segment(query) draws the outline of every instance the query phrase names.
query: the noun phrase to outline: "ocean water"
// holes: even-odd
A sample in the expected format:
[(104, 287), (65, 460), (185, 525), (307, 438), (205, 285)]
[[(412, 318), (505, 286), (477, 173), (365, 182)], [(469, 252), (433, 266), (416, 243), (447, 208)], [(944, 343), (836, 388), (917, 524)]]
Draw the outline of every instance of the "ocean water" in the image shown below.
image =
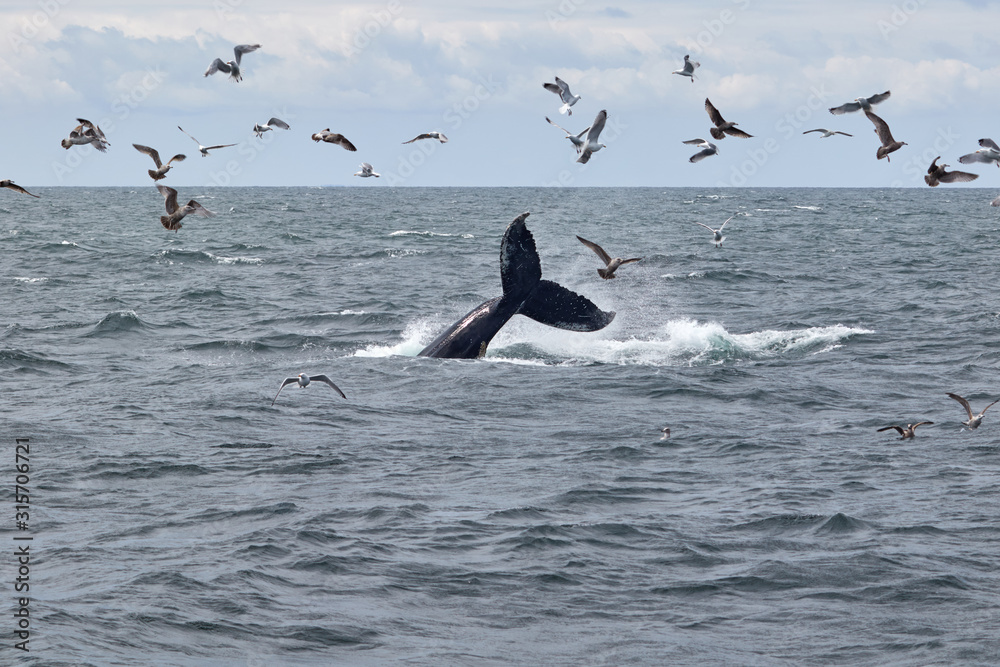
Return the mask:
[[(219, 214), (213, 219), (188, 217), (178, 234), (161, 228), (162, 197), (152, 188), (39, 188), (37, 200), (0, 190), (0, 394), (4, 515), (0, 530), (5, 609), (0, 625), (0, 664), (16, 665), (1000, 665), (1000, 406), (974, 431), (962, 430), (963, 409), (945, 392), (967, 395), (977, 411), (1000, 396), (1000, 213), (987, 189), (643, 189), (177, 188)], [(527, 210), (545, 275), (618, 314), (600, 333), (567, 333), (515, 316), (478, 361), (417, 358), (422, 347), (471, 308), (500, 293), (499, 242), (507, 223)], [(30, 653), (15, 649), (15, 544), (30, 535)], [(15, 438), (30, 438), (30, 527), (14, 528)], [(644, 257), (601, 281), (598, 258), (573, 236), (597, 241), (613, 255)], [(348, 399), (321, 385), (286, 388), (271, 407), (279, 382), (300, 372), (329, 374)], [(878, 427), (930, 420), (907, 442)], [(736, 212), (720, 249), (697, 221), (716, 226)]]

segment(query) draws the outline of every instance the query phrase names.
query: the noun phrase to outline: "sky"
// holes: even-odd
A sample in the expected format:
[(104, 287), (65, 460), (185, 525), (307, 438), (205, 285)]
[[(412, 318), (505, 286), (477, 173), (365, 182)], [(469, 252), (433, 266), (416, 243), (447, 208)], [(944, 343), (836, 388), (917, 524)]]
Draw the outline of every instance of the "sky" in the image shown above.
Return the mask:
[[(922, 177), (932, 158), (982, 175), (971, 187), (1000, 187), (1000, 170), (984, 163), (961, 167), (956, 158), (977, 149), (979, 137), (1000, 138), (996, 111), (1000, 103), (1000, 2), (963, 0), (840, 0), (836, 3), (784, 0), (650, 1), (575, 0), (479, 2), (384, 0), (374, 2), (213, 0), (143, 3), (105, 0), (0, 0), (0, 111), (9, 131), (0, 155), (0, 176), (26, 186), (148, 186), (152, 161), (129, 144), (155, 147), (163, 157), (186, 153), (164, 182), (173, 186), (471, 186), (926, 187)], [(832, 116), (827, 108), (889, 90), (893, 96), (875, 109), (905, 146), (887, 160), (875, 160), (878, 139), (862, 113)], [(681, 141), (709, 137), (705, 98), (754, 138), (716, 140), (720, 153), (694, 165), (687, 160), (697, 150)], [(601, 140), (607, 147), (582, 166), (563, 132), (545, 122), (545, 116), (576, 133), (589, 126), (600, 109), (609, 114)], [(78, 117), (98, 122), (112, 145), (105, 154), (86, 147), (61, 148)], [(244, 81), (234, 84), (222, 73), (202, 76), (214, 58), (233, 59), (233, 45), (261, 43), (262, 47), (242, 57)], [(581, 98), (570, 116), (559, 114), (559, 99), (541, 85), (562, 77)], [(356, 154), (309, 138), (324, 127), (343, 134), (359, 148)], [(255, 139), (251, 129), (274, 115), (292, 126)], [(178, 124), (205, 144), (236, 143), (203, 159)], [(674, 74), (686, 53), (701, 64), (694, 81)], [(431, 129), (445, 132), (450, 142), (401, 143)], [(802, 131), (823, 127), (853, 134), (824, 139)], [(372, 163), (380, 179), (353, 177), (362, 161)]]

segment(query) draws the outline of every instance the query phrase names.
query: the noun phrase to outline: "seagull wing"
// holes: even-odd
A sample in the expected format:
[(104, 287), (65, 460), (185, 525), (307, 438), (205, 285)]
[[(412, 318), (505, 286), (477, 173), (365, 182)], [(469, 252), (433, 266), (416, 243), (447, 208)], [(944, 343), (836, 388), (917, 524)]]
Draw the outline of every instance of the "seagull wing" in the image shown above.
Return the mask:
[(201, 145), (199, 141), (191, 135), (185, 131), (178, 124), (178, 129), (188, 136), (201, 148)]
[(709, 143), (705, 140), (700, 138), (690, 140), (682, 141), (683, 144), (692, 145), (702, 145), (702, 144), (706, 145)]
[(959, 402), (965, 409), (967, 413), (970, 420), (974, 417), (971, 407), (968, 401), (963, 397), (959, 395), (952, 393), (947, 393), (947, 396)]
[(560, 97), (562, 101), (567, 103), (573, 98), (573, 94), (571, 93), (569, 85), (558, 77), (555, 77), (555, 82), (560, 90)]
[(189, 214), (191, 213), (203, 217), (214, 217), (216, 214), (203, 206), (195, 200), (190, 200), (185, 206)]
[(168, 214), (172, 214), (176, 212), (178, 208), (177, 203), (177, 191), (171, 187), (160, 184), (155, 185), (159, 191), (164, 197), (166, 210)]
[(867, 102), (872, 105), (876, 105), (882, 102), (890, 97), (891, 93), (890, 91), (886, 91), (883, 93), (874, 95), (868, 98), (867, 97)]
[(280, 386), (279, 389), (271, 403), (272, 407), (277, 398), (280, 394), (282, 389), (287, 385), (298, 381), (298, 377), (291, 377), (285, 379)]
[(910, 427), (914, 430), (918, 427), (922, 425), (932, 425), (935, 423), (931, 421), (921, 421), (914, 424)]
[(707, 148), (697, 153), (689, 158), (689, 162), (696, 163), (706, 158), (716, 154), (718, 150), (711, 148)]
[[(545, 119), (549, 124), (554, 126), (564, 131), (568, 135), (572, 135), (573, 133), (557, 124), (552, 121), (547, 117), (545, 117)], [(408, 143), (410, 142), (405, 142)]]
[(712, 104), (708, 98), (705, 99), (705, 108), (712, 122), (717, 126), (718, 126), (726, 122), (725, 121), (716, 107)]
[(904, 435), (904, 431), (903, 427), (896, 425), (892, 425), (894, 426), (889, 426), (877, 429), (877, 432), (881, 432), (889, 430), (896, 430), (900, 435)]
[(735, 218), (737, 216), (735, 215), (727, 219), (720, 227), (718, 231), (722, 231), (728, 222)]
[(421, 133), (412, 139), (402, 143), (407, 144), (420, 140), (432, 138), (430, 134), (425, 133)]
[(840, 134), (845, 136), (852, 137), (853, 135), (840, 131), (834, 131), (834, 134)]
[(562, 98), (562, 90), (557, 84), (551, 83), (544, 83), (543, 86), (545, 89), (558, 95)]
[(324, 374), (310, 376), (310, 381), (314, 381), (326, 383), (328, 385), (338, 392), (342, 397), (346, 399), (346, 395), (344, 393), (329, 377)]
[(168, 165), (176, 161), (176, 162), (180, 162), (185, 160), (186, 159), (186, 155), (182, 154), (178, 154), (174, 156), (167, 162)]
[(995, 161), (982, 152), (976, 151), (976, 152), (964, 155), (957, 159), (959, 163), (968, 164), (978, 162), (989, 163)]
[(241, 58), (243, 54), (255, 51), (262, 46), (259, 44), (242, 44), (234, 47), (235, 60), (238, 66), (241, 62)]
[(886, 146), (894, 143), (895, 141), (892, 136), (889, 128), (886, 122), (878, 116), (870, 111), (865, 110), (865, 114), (873, 123), (875, 127), (875, 130), (883, 146)]
[(597, 244), (587, 240), (581, 237), (577, 236), (578, 240), (597, 254), (600, 259), (604, 262), (606, 266), (611, 262), (612, 258)]
[(986, 406), (979, 414), (979, 416), (983, 416), (988, 409), (998, 402), (1000, 402), (1000, 398), (991, 403)]
[(355, 152), (357, 149), (347, 138), (340, 134), (331, 134), (324, 138), (325, 141), (339, 145), (349, 151)]
[(77, 118), (77, 121), (88, 129), (92, 131), (93, 135), (100, 139), (102, 141), (107, 142), (106, 138), (104, 134), (97, 125), (85, 119)]
[(735, 127), (731, 127), (724, 130), (725, 134), (736, 137), (741, 138), (752, 138), (753, 135), (751, 135)]
[(153, 148), (133, 143), (134, 148), (138, 151), (142, 153), (146, 154), (152, 158), (155, 164), (159, 169), (162, 165), (158, 152)]
[(829, 109), (830, 113), (836, 115), (840, 115), (851, 112), (857, 111), (862, 108), (860, 103), (856, 102), (850, 102), (843, 105)]
[(992, 149), (996, 151), (1000, 152), (1000, 147), (991, 139), (987, 138), (979, 139), (979, 145), (983, 147)]
[(607, 116), (606, 110), (601, 110), (597, 115), (587, 134), (587, 143), (596, 143), (600, 134), (603, 130), (606, 122)]
[(227, 73), (231, 73), (232, 69), (230, 65), (218, 58), (214, 59), (205, 72), (204, 75), (206, 77), (220, 71)]
[(716, 231), (721, 231), (721, 227), (719, 230), (714, 229), (707, 225), (706, 224), (695, 221), (695, 224), (697, 224), (705, 228), (714, 233), (718, 232)]
[(225, 147), (229, 147), (237, 145), (238, 144), (228, 144), (224, 145), (217, 145), (205, 147), (205, 150), (210, 150), (219, 149)]
[(32, 194), (22, 187), (16, 184), (11, 181), (6, 181), (2, 183), (2, 187), (14, 190), (14, 191), (28, 195), (36, 198), (40, 198), (40, 196)]
[(290, 130), (290, 126), (282, 120), (277, 118), (272, 118), (265, 124), (270, 127), (275, 127), (286, 130)]
[(811, 130), (805, 131), (801, 134), (805, 134), (813, 132), (820, 132), (825, 133), (828, 131), (824, 129), (813, 129)]
[(640, 258), (635, 258), (623, 259), (620, 265), (622, 265), (639, 261), (640, 261), (644, 258), (638, 257)]
[(946, 172), (939, 176), (939, 180), (946, 183), (961, 182), (969, 182), (977, 179), (980, 175), (961, 171), (949, 171), (951, 172)]

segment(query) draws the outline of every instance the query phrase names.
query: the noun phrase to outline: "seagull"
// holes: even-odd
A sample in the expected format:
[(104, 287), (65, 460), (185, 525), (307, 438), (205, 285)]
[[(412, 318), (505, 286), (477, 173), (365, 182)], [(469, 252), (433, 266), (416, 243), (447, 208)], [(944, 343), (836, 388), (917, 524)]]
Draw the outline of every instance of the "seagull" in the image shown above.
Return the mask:
[(995, 198), (997, 199), (992, 200), (991, 205), (992, 206), (996, 207), (1000, 207), (1000, 197)]
[(85, 119), (77, 118), (78, 126), (72, 130), (68, 139), (61, 139), (61, 146), (67, 150), (74, 145), (80, 145), (93, 144), (96, 149), (101, 152), (106, 152), (107, 147), (111, 145), (107, 140), (104, 134), (97, 125)]
[(356, 148), (347, 138), (340, 134), (331, 132), (328, 128), (311, 136), (312, 139), (317, 142), (325, 142), (335, 144), (353, 152), (357, 150)]
[(854, 102), (849, 102), (838, 107), (830, 108), (830, 114), (839, 115), (860, 110), (870, 111), (872, 106), (880, 103), (889, 98), (891, 94), (889, 90), (883, 93), (874, 95), (868, 98), (856, 98)]
[(237, 144), (232, 144), (208, 146), (203, 146), (198, 140), (178, 126), (181, 131), (188, 136), (198, 144), (198, 148), (200, 152), (202, 157), (207, 157), (210, 150), (219, 149), (219, 148), (235, 146)]
[(711, 134), (715, 139), (720, 140), (724, 138), (726, 134), (736, 137), (743, 138), (750, 138), (754, 136), (736, 128), (737, 123), (733, 122), (725, 121), (716, 107), (715, 108), (707, 97), (705, 103), (705, 108), (709, 116), (715, 127), (710, 129)]
[(901, 436), (900, 440), (914, 437), (916, 428), (922, 425), (931, 425), (935, 422), (927, 421), (923, 421), (913, 424), (909, 424), (905, 427), (897, 425), (888, 426), (877, 429), (877, 432), (881, 432), (895, 429)]
[(712, 227), (696, 221), (696, 224), (701, 225), (713, 233), (713, 241), (716, 245), (716, 247), (721, 247), (722, 242), (724, 241), (726, 237), (722, 235), (722, 231), (727, 223), (737, 216), (735, 215), (729, 218), (717, 229), (713, 229)]
[(282, 389), (287, 385), (293, 383), (298, 383), (300, 388), (306, 388), (312, 381), (326, 383), (346, 399), (346, 395), (343, 392), (329, 377), (324, 374), (309, 376), (301, 372), (298, 376), (286, 378), (282, 383), (271, 404), (273, 406)]
[(195, 200), (190, 200), (182, 207), (178, 207), (177, 200), (177, 190), (161, 184), (156, 184), (157, 188), (164, 197), (167, 216), (161, 216), (160, 221), (163, 226), (168, 230), (177, 231), (182, 227), (181, 220), (187, 215), (192, 213), (204, 217), (214, 217), (214, 213), (205, 208)]
[(606, 110), (601, 110), (590, 127), (584, 144), (580, 152), (577, 162), (586, 164), (594, 153), (607, 146), (598, 142), (598, 138), (604, 127), (607, 119), (607, 114)]
[(976, 415), (973, 414), (972, 409), (968, 401), (962, 396), (952, 393), (947, 393), (947, 396), (959, 402), (966, 409), (969, 419), (962, 423), (970, 429), (975, 429), (979, 427), (986, 412), (993, 405), (1000, 401), (1000, 399), (994, 401), (988, 405)]
[(836, 134), (840, 134), (845, 136), (852, 137), (853, 135), (840, 131), (832, 131), (822, 128), (817, 128), (819, 129), (814, 129), (803, 132), (803, 134), (807, 134), (813, 132), (819, 132), (823, 133), (821, 138), (826, 138), (832, 136)]
[(689, 55), (684, 55), (684, 64), (683, 68), (672, 72), (672, 73), (684, 76), (690, 77), (692, 84), (694, 81), (694, 72), (700, 65), (700, 63), (695, 61), (691, 61)]
[(253, 130), (253, 131), (259, 139), (265, 131), (269, 131), (275, 128), (278, 128), (286, 130), (290, 130), (290, 127), (287, 123), (280, 119), (272, 117), (263, 125), (255, 124)]
[(179, 162), (185, 160), (186, 156), (182, 154), (174, 155), (166, 164), (162, 164), (159, 154), (155, 149), (146, 146), (133, 143), (134, 148), (140, 152), (149, 155), (153, 160), (157, 168), (154, 170), (148, 170), (148, 173), (153, 180), (162, 180), (171, 168), (171, 164), (175, 161)]
[(205, 78), (206, 77), (220, 71), (230, 74), (230, 79), (236, 83), (242, 80), (240, 68), (241, 58), (243, 54), (255, 51), (262, 46), (259, 44), (242, 44), (234, 47), (235, 59), (224, 63), (220, 58), (216, 58), (210, 65), (204, 74)]
[(354, 173), (353, 175), (366, 178), (369, 177), (380, 177), (380, 174), (373, 171), (373, 166), (369, 163), (366, 162), (361, 164), (361, 171)]
[(885, 158), (890, 161), (888, 154), (897, 150), (907, 144), (903, 142), (896, 141), (892, 136), (889, 128), (886, 122), (869, 110), (865, 110), (865, 115), (872, 121), (875, 126), (875, 131), (878, 136), (882, 146), (878, 148), (876, 153), (877, 159)]
[(967, 182), (972, 181), (978, 178), (978, 174), (973, 174), (968, 172), (956, 171), (946, 171), (947, 164), (937, 165), (938, 156), (933, 160), (924, 177), (925, 182), (931, 187), (935, 187), (940, 183)]
[(576, 148), (577, 153), (580, 154), (586, 142), (583, 135), (591, 129), (587, 127), (578, 134), (574, 134), (568, 130), (551, 121), (547, 116), (545, 120), (550, 124), (566, 132), (567, 136), (566, 138), (570, 140)]
[(703, 139), (699, 138), (681, 142), (690, 145), (696, 145), (703, 148), (703, 150), (693, 155), (689, 158), (689, 162), (696, 163), (710, 156), (718, 154), (718, 147), (714, 144)]
[(987, 138), (979, 139), (979, 145), (983, 148), (972, 153), (959, 157), (958, 161), (963, 164), (968, 164), (976, 162), (988, 163), (993, 162), (1000, 168), (1000, 147), (991, 139)]
[(665, 440), (669, 439), (670, 435), (670, 428), (668, 427), (662, 427), (661, 431), (663, 435), (661, 436), (660, 440)]
[(419, 140), (430, 139), (438, 139), (442, 144), (448, 142), (448, 138), (441, 132), (437, 131), (432, 131), (425, 133), (421, 133), (414, 138), (408, 141), (402, 142), (404, 144), (412, 143)]
[(604, 279), (612, 279), (616, 277), (615, 272), (621, 265), (639, 261), (643, 258), (622, 259), (621, 257), (613, 258), (600, 246), (579, 236), (575, 237), (583, 244), (595, 252), (605, 264), (607, 268), (601, 268), (597, 269), (598, 274)]
[(7, 188), (36, 198), (40, 198), (40, 196), (31, 193), (22, 187), (16, 184), (10, 179), (0, 180), (0, 188)]
[(544, 83), (543, 86), (545, 89), (558, 95), (563, 103), (559, 110), (560, 114), (565, 114), (572, 115), (571, 107), (582, 98), (580, 96), (572, 94), (568, 85), (558, 77), (555, 77), (555, 83)]

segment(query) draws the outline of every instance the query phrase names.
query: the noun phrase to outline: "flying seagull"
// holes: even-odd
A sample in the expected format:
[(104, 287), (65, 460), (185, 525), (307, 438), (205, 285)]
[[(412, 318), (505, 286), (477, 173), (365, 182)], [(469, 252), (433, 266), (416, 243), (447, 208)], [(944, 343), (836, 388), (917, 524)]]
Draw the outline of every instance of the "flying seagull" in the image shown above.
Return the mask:
[(567, 137), (575, 147), (578, 154), (582, 151), (584, 146), (586, 143), (584, 136), (590, 129), (589, 127), (582, 130), (579, 134), (575, 134), (553, 122), (547, 117), (544, 119), (550, 124), (562, 130), (566, 133)]
[(813, 132), (818, 132), (823, 133), (821, 138), (827, 138), (834, 135), (838, 134), (850, 137), (854, 136), (853, 135), (840, 131), (832, 131), (827, 129), (821, 128), (817, 128), (819, 129), (814, 129), (803, 132), (803, 134), (807, 134)]
[(891, 94), (889, 90), (881, 94), (877, 94), (867, 98), (856, 98), (854, 102), (849, 102), (838, 107), (830, 108), (830, 114), (839, 115), (864, 109), (866, 112), (871, 110), (871, 107), (880, 103), (889, 98)]
[(709, 116), (715, 127), (710, 128), (711, 135), (718, 140), (724, 139), (726, 134), (736, 137), (743, 138), (750, 138), (754, 136), (736, 128), (737, 123), (733, 122), (725, 121), (715, 106), (706, 97), (705, 104), (705, 108)]
[(701, 225), (713, 233), (713, 241), (716, 245), (716, 247), (720, 247), (726, 237), (722, 235), (722, 231), (727, 223), (737, 216), (735, 215), (729, 218), (717, 229), (713, 229), (712, 227), (696, 221), (696, 224)]
[(16, 184), (10, 179), (0, 180), (0, 188), (5, 188), (31, 196), (36, 198), (40, 198), (40, 196), (31, 193), (22, 187)]
[(672, 72), (672, 73), (684, 76), (690, 77), (692, 84), (694, 81), (694, 72), (700, 65), (700, 63), (695, 61), (690, 60), (689, 55), (684, 55), (684, 64), (683, 68)]
[(237, 144), (232, 144), (208, 146), (203, 146), (198, 140), (178, 126), (178, 129), (191, 138), (197, 145), (202, 157), (206, 157), (209, 155), (209, 151), (225, 147), (235, 146)]
[(183, 207), (179, 207), (177, 201), (177, 190), (161, 184), (157, 184), (156, 187), (164, 197), (165, 201), (165, 207), (168, 215), (160, 217), (160, 223), (168, 230), (177, 231), (182, 227), (181, 220), (187, 215), (192, 213), (204, 217), (213, 217), (215, 214), (204, 207), (195, 200), (189, 200)]
[(598, 274), (604, 279), (612, 279), (616, 277), (615, 272), (621, 265), (639, 261), (643, 258), (622, 259), (621, 257), (613, 258), (600, 246), (579, 236), (575, 237), (583, 244), (595, 252), (601, 260), (605, 263), (606, 267), (597, 269)]
[(440, 143), (448, 143), (448, 138), (441, 132), (435, 131), (425, 133), (421, 133), (414, 138), (408, 141), (402, 142), (404, 144), (412, 143), (419, 140), (430, 139), (436, 139), (440, 141)]
[(881, 432), (889, 430), (896, 430), (901, 436), (900, 440), (914, 437), (916, 428), (922, 425), (931, 425), (935, 422), (927, 421), (921, 421), (914, 424), (909, 424), (905, 427), (897, 425), (888, 426), (877, 429), (877, 432)]
[(369, 177), (380, 177), (380, 174), (373, 171), (373, 166), (369, 163), (366, 162), (361, 164), (361, 171), (354, 173), (353, 175), (366, 178)]
[(340, 394), (346, 400), (346, 396), (343, 392), (329, 377), (324, 374), (309, 376), (301, 372), (298, 376), (287, 378), (283, 381), (271, 404), (273, 406), (282, 389), (287, 385), (297, 382), (300, 388), (305, 388), (312, 382), (322, 382), (328, 385)]
[(61, 139), (61, 146), (67, 150), (74, 145), (80, 145), (93, 144), (96, 149), (101, 152), (106, 152), (107, 147), (111, 145), (107, 140), (104, 134), (97, 125), (85, 119), (77, 118), (79, 125), (72, 130), (68, 139)]
[(162, 180), (171, 168), (171, 163), (185, 160), (186, 156), (182, 154), (178, 154), (174, 156), (165, 164), (162, 163), (158, 152), (154, 149), (146, 146), (133, 143), (134, 148), (140, 152), (150, 156), (153, 160), (157, 168), (154, 170), (148, 170), (148, 173), (153, 180)]
[(571, 107), (582, 98), (580, 96), (572, 94), (568, 85), (558, 77), (555, 77), (555, 83), (544, 83), (543, 86), (545, 89), (558, 95), (563, 103), (559, 110), (560, 114), (565, 114), (572, 115)]
[(976, 162), (988, 163), (993, 162), (1000, 168), (1000, 148), (992, 139), (984, 138), (979, 140), (979, 144), (982, 148), (972, 153), (959, 157), (958, 161), (963, 164), (968, 164)]
[(340, 134), (331, 132), (328, 128), (312, 135), (311, 137), (314, 141), (331, 143), (342, 147), (349, 151), (355, 152), (357, 149), (347, 138)]
[(287, 123), (280, 119), (272, 117), (264, 125), (256, 124), (254, 126), (253, 131), (258, 138), (262, 136), (264, 132), (278, 128), (286, 130), (290, 130), (290, 127)]
[(704, 149), (688, 158), (691, 163), (696, 163), (710, 156), (718, 154), (718, 147), (714, 144), (703, 139), (699, 138), (681, 142), (690, 145), (695, 145)]
[(607, 146), (598, 142), (598, 138), (604, 127), (607, 119), (607, 114), (606, 110), (601, 110), (590, 127), (584, 144), (580, 152), (577, 162), (586, 164), (594, 153)]
[(967, 412), (969, 419), (962, 423), (970, 429), (975, 429), (979, 427), (986, 412), (993, 405), (1000, 401), (999, 398), (988, 405), (976, 415), (973, 414), (972, 409), (968, 401), (962, 396), (952, 393), (947, 393), (947, 396), (959, 402), (964, 407)]
[(205, 78), (219, 71), (230, 74), (229, 78), (233, 81), (238, 82), (242, 80), (240, 68), (241, 58), (243, 54), (255, 51), (262, 46), (259, 44), (242, 44), (234, 47), (235, 60), (224, 62), (220, 58), (216, 58), (210, 65), (204, 74)]
[(878, 148), (876, 153), (877, 159), (885, 158), (890, 161), (888, 155), (907, 144), (894, 139), (886, 122), (869, 110), (865, 110), (865, 114), (873, 123), (875, 127), (875, 131), (882, 145)]
[(940, 155), (933, 160), (924, 177), (925, 182), (931, 187), (935, 187), (940, 183), (969, 182), (978, 178), (978, 174), (973, 174), (968, 172), (956, 171), (946, 171), (947, 164), (937, 165)]

